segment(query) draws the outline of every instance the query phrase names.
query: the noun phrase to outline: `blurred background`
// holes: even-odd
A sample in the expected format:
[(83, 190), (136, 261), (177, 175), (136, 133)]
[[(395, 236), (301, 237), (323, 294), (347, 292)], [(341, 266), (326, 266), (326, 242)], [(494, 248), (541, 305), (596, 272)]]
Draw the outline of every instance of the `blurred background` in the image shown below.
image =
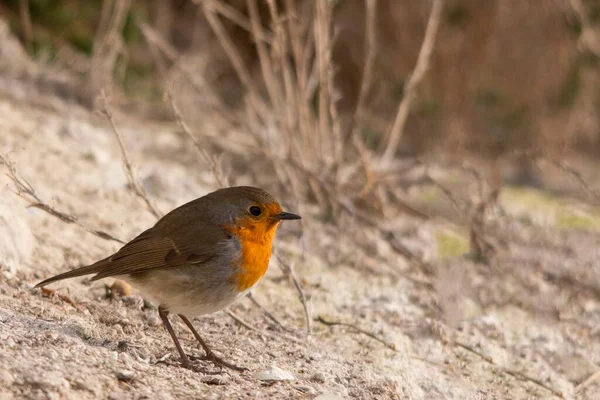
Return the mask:
[[(150, 225), (161, 212), (146, 212), (154, 201), (163, 212), (221, 186), (247, 184), (263, 187), (304, 217), (301, 224), (282, 228), (276, 249), (283, 254), (256, 293), (262, 303), (285, 323), (275, 326), (256, 305), (238, 306), (261, 329), (244, 336), (268, 340), (283, 368), (321, 373), (330, 361), (326, 377), (304, 381), (317, 394), (327, 387), (355, 398), (457, 398), (560, 398), (593, 398), (600, 384), (600, 24), (600, 0), (0, 0), (0, 150), (8, 175), (0, 174), (0, 187), (5, 189), (7, 232), (0, 239), (28, 235), (25, 241), (8, 241), (12, 263), (0, 257), (8, 295), (0, 304), (29, 322), (31, 310), (48, 309), (26, 285), (69, 266), (76, 267), (106, 253), (110, 244), (90, 225), (127, 239)], [(108, 302), (105, 288), (73, 284), (80, 299)], [(148, 311), (122, 304), (129, 318), (153, 333)], [(328, 357), (304, 363), (305, 348), (290, 356), (289, 347), (308, 342)], [(64, 229), (64, 215), (71, 213), (96, 235), (81, 235), (80, 228)], [(219, 337), (230, 319), (218, 314), (203, 327)], [(124, 336), (98, 318), (99, 337), (124, 340)], [(11, 373), (31, 376), (25, 366), (37, 360), (23, 352)], [(254, 360), (270, 363), (253, 343), (244, 346)], [(126, 175), (118, 158), (129, 150), (133, 166)], [(292, 386), (271, 385), (260, 390), (289, 390), (283, 399), (299, 392)], [(105, 369), (102, 380), (114, 386), (113, 372)], [(66, 313), (58, 299), (49, 312)], [(34, 333), (24, 324), (18, 341)], [(29, 209), (12, 191), (43, 211)], [(139, 200), (139, 187), (145, 188), (150, 201)], [(42, 213), (56, 207), (58, 221)], [(64, 376), (79, 372), (79, 365), (72, 365)], [(163, 385), (180, 385), (180, 380), (168, 378)], [(134, 174), (141, 178), (138, 189), (131, 181)], [(226, 391), (237, 385), (219, 385), (217, 390)]]
[[(506, 0), (447, 0), (442, 11), (427, 70), (420, 84), (396, 150), (398, 154), (413, 155), (431, 151), (456, 153), (457, 148), (490, 158), (516, 150), (532, 149), (561, 154), (572, 151), (594, 157), (598, 153), (600, 110), (599, 38), (600, 2), (593, 0), (547, 0), (542, 8), (537, 1)], [(123, 96), (124, 101), (161, 107), (164, 85), (177, 63), (188, 62), (187, 73), (201, 73), (227, 107), (239, 107), (247, 90), (223, 46), (223, 34), (234, 48), (252, 80), (262, 81), (261, 63), (252, 26), (252, 20), (246, 0), (214, 1), (158, 0), (149, 1), (3, 0), (0, 5), (0, 13), (31, 56), (51, 67), (65, 69), (85, 83), (86, 88), (70, 94), (91, 105), (107, 79)], [(431, 11), (431, 1), (346, 0), (327, 2), (329, 47), (334, 101), (343, 130), (349, 129), (361, 101), (360, 135), (369, 149), (383, 150), (419, 54)], [(255, 20), (262, 21), (269, 45), (278, 35), (277, 26), (289, 30), (281, 35), (296, 34), (304, 46), (312, 46), (310, 38), (317, 16), (311, 1), (257, 1)], [(220, 39), (207, 19), (207, 7), (216, 17), (222, 30)], [(314, 63), (315, 51), (304, 49), (313, 54), (305, 56), (305, 62)], [(366, 66), (368, 86), (361, 95), (361, 84), (365, 78)], [(188, 103), (203, 96), (196, 88)], [(280, 21), (273, 26), (273, 4)], [(290, 58), (295, 49), (285, 47)], [(290, 59), (292, 69), (299, 67)]]

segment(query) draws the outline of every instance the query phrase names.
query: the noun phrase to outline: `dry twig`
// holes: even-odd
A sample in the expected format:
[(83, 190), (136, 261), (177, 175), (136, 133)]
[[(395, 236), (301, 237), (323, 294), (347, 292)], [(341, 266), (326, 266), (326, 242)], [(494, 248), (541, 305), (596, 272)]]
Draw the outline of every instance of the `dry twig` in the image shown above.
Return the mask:
[(19, 8), (20, 16), (23, 32), (25, 46), (30, 54), (33, 52), (33, 31), (29, 4), (29, 0), (20, 0)]
[(394, 351), (398, 351), (395, 345), (382, 339), (373, 333), (360, 328), (353, 324), (339, 321), (334, 321), (326, 320), (323, 316), (319, 316), (315, 318), (315, 320), (325, 325), (330, 326), (342, 326), (350, 328), (375, 340), (379, 342), (388, 348)]
[(413, 72), (408, 80), (404, 89), (404, 95), (398, 110), (397, 115), (388, 138), (387, 145), (381, 159), (381, 165), (385, 166), (389, 165), (394, 157), (402, 136), (404, 129), (417, 88), (424, 76), (428, 68), (435, 41), (440, 23), (444, 0), (433, 0), (433, 3), (424, 38), (419, 54), (415, 68)]
[(366, 38), (364, 47), (366, 52), (365, 61), (363, 71), (354, 118), (355, 131), (362, 121), (365, 106), (365, 102), (373, 81), (373, 74), (377, 50), (376, 25), (377, 0), (366, 0), (365, 5), (366, 10), (365, 19), (365, 24)]
[(575, 387), (574, 392), (577, 395), (582, 393), (584, 389), (600, 378), (600, 370), (597, 371), (593, 373), (587, 378)]
[(582, 29), (579, 38), (579, 44), (582, 48), (590, 51), (594, 53), (598, 56), (600, 56), (600, 35), (595, 31), (594, 26), (591, 22), (586, 11), (586, 7), (581, 0), (568, 0), (568, 2), (580, 21)]
[(233, 319), (244, 327), (261, 335), (268, 338), (276, 338), (280, 337), (298, 344), (303, 344), (305, 343), (301, 340), (289, 335), (285, 335), (273, 334), (266, 332), (255, 327), (240, 317), (230, 309), (225, 309), (225, 312)]
[(6, 155), (0, 154), (0, 160), (8, 167), (8, 176), (14, 184), (16, 190), (15, 194), (27, 201), (30, 207), (38, 208), (57, 218), (63, 222), (69, 224), (74, 224), (100, 238), (117, 242), (123, 244), (127, 243), (104, 231), (102, 231), (91, 227), (79, 221), (77, 217), (64, 212), (60, 211), (44, 202), (37, 194), (31, 184), (19, 175), (14, 165)]
[(46, 287), (42, 287), (41, 289), (42, 295), (46, 297), (50, 297), (55, 296), (61, 300), (69, 304), (73, 307), (75, 308), (79, 308), (79, 305), (72, 299), (67, 295), (59, 293), (56, 291), (52, 289)]
[(281, 328), (287, 331), (291, 330), (285, 326), (279, 319), (264, 307), (260, 304), (254, 296), (252, 292), (249, 292), (246, 297), (268, 318), (277, 325)]
[(307, 334), (311, 334), (312, 326), (311, 311), (309, 306), (307, 300), (305, 293), (296, 276), (292, 265), (288, 264), (282, 257), (277, 254), (276, 253), (276, 257), (279, 265), (284, 274), (288, 276), (292, 282), (298, 294), (300, 300), (302, 304), (306, 320), (306, 326)]
[(133, 170), (133, 168), (130, 162), (120, 133), (115, 124), (112, 113), (109, 107), (107, 99), (103, 91), (102, 96), (104, 99), (103, 110), (109, 121), (113, 132), (118, 142), (122, 158), (122, 162), (126, 172), (128, 180), (135, 193), (145, 204), (148, 211), (158, 219), (159, 219), (164, 215), (160, 212), (149, 198), (143, 186), (135, 176)]
[(562, 399), (565, 399), (563, 393), (556, 390), (547, 385), (539, 379), (530, 376), (522, 372), (514, 370), (496, 363), (493, 358), (475, 349), (471, 346), (467, 344), (456, 341), (454, 341), (453, 344), (458, 347), (462, 348), (475, 355), (482, 359), (488, 363), (497, 367), (507, 374), (512, 376), (518, 379), (522, 379), (530, 382), (550, 392), (554, 395)]
[(198, 153), (204, 162), (209, 168), (219, 187), (223, 188), (229, 186), (228, 178), (223, 174), (218, 157), (211, 156), (202, 146), (183, 118), (170, 92), (166, 90), (165, 94), (172, 108), (176, 121), (192, 141)]

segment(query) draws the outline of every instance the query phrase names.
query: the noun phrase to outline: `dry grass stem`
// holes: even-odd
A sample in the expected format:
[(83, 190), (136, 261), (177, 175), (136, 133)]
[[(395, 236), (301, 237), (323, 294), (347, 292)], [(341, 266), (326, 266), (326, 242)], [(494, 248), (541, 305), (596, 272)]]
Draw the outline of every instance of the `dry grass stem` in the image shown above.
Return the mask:
[(577, 395), (581, 394), (585, 389), (600, 378), (600, 370), (597, 371), (593, 373), (583, 381), (575, 387), (574, 392)]
[(458, 347), (462, 348), (475, 355), (482, 359), (488, 363), (497, 367), (507, 374), (512, 376), (517, 379), (522, 379), (530, 382), (550, 392), (554, 395), (562, 399), (565, 399), (564, 394), (554, 389), (547, 385), (539, 379), (530, 376), (522, 372), (514, 370), (496, 363), (493, 358), (475, 349), (471, 346), (467, 344), (455, 341), (453, 344)]
[(321, 316), (317, 316), (314, 320), (328, 326), (341, 326), (350, 328), (375, 340), (382, 344), (386, 347), (394, 351), (398, 351), (395, 345), (382, 339), (375, 334), (358, 327), (354, 324), (338, 321), (332, 321), (328, 320)]
[(249, 292), (246, 297), (269, 319), (278, 326), (283, 329), (287, 331), (291, 330), (285, 326), (279, 319), (263, 306), (258, 301), (254, 296), (252, 292)]
[(183, 118), (170, 92), (166, 90), (165, 94), (172, 108), (176, 121), (192, 141), (199, 155), (205, 164), (209, 167), (212, 174), (220, 188), (223, 188), (229, 186), (228, 178), (224, 174), (221, 167), (219, 158), (211, 155), (204, 149)]
[(248, 329), (257, 333), (264, 337), (271, 338), (276, 339), (274, 338), (280, 337), (298, 344), (303, 344), (305, 343), (301, 340), (289, 335), (273, 334), (269, 333), (257, 328), (240, 317), (236, 313), (229, 309), (225, 309), (225, 312), (233, 319), (241, 325)]
[(103, 110), (109, 121), (113, 132), (118, 142), (121, 153), (123, 165), (127, 175), (128, 180), (134, 191), (134, 192), (144, 203), (149, 212), (159, 220), (163, 215), (156, 207), (149, 198), (143, 186), (135, 176), (133, 170), (133, 169), (123, 142), (122, 137), (116, 125), (106, 97), (102, 92), (103, 102)]
[(381, 165), (385, 167), (390, 164), (394, 157), (398, 148), (411, 107), (416, 94), (416, 90), (428, 69), (436, 38), (441, 18), (442, 11), (445, 0), (433, 0), (433, 3), (422, 45), (420, 50), (415, 68), (405, 86), (403, 98), (400, 105), (393, 125), (388, 138), (386, 147), (381, 158)]
[(213, 7), (215, 11), (249, 32), (253, 34), (255, 38), (270, 44), (273, 42), (273, 34), (270, 32), (266, 32), (262, 31), (258, 34), (253, 28), (251, 19), (249, 20), (246, 16), (230, 5), (222, 1), (204, 0), (194, 0), (195, 3), (201, 5), (202, 2), (211, 1), (211, 7)]
[(469, 199), (465, 200), (461, 199), (457, 196), (448, 188), (430, 175), (426, 167), (424, 174), (424, 182), (429, 183), (438, 188), (441, 192), (450, 202), (453, 208), (462, 221), (468, 225), (470, 237), (470, 248), (472, 257), (477, 260), (489, 265), (492, 261), (493, 257), (496, 253), (498, 246), (489, 239), (485, 229), (488, 210), (497, 203), (500, 191), (496, 190), (491, 191), (489, 195), (485, 195), (485, 183), (483, 177), (472, 167), (468, 163), (463, 163), (461, 169), (472, 175), (477, 180), (479, 191), (478, 196), (476, 200)]
[(250, 73), (233, 41), (216, 14), (214, 6), (214, 0), (204, 0), (201, 6), (206, 18), (216, 35), (233, 67), (238, 77), (249, 93), (250, 99), (250, 104), (256, 111), (260, 115), (267, 115), (266, 111), (268, 108), (261, 99), (259, 92)]
[(306, 328), (307, 334), (310, 334), (312, 330), (312, 324), (311, 309), (304, 291), (297, 277), (296, 276), (292, 265), (288, 263), (280, 256), (276, 253), (277, 262), (284, 274), (288, 276), (292, 282), (297, 292), (303, 307), (306, 323)]
[(29, 0), (20, 0), (19, 5), (19, 10), (25, 45), (29, 53), (33, 53), (33, 29), (32, 25), (30, 9), (29, 4)]
[(377, 52), (376, 20), (377, 14), (377, 0), (365, 0), (365, 30), (366, 34), (364, 47), (366, 52), (362, 77), (357, 102), (356, 109), (354, 115), (354, 132), (362, 124), (363, 114), (365, 111), (365, 103), (373, 81), (373, 74)]
[(79, 308), (79, 305), (72, 299), (67, 295), (59, 293), (56, 291), (46, 287), (42, 287), (41, 290), (42, 295), (46, 297), (50, 297), (55, 296), (62, 301), (63, 301), (69, 304), (73, 307), (75, 308)]
[(594, 26), (591, 22), (584, 4), (581, 0), (568, 0), (568, 2), (580, 21), (582, 29), (579, 38), (579, 44), (581, 48), (588, 50), (600, 57), (600, 35), (594, 28)]
[(14, 165), (6, 155), (0, 154), (0, 158), (8, 169), (8, 176), (14, 184), (16, 190), (15, 194), (27, 201), (30, 207), (37, 208), (44, 211), (65, 223), (69, 224), (73, 224), (102, 239), (113, 241), (123, 244), (127, 243), (111, 234), (95, 229), (79, 221), (77, 217), (67, 213), (60, 211), (41, 200), (31, 185), (23, 178), (19, 175)]
[(104, 0), (100, 23), (96, 32), (91, 60), (89, 64), (87, 94), (88, 98), (88, 102), (92, 103), (96, 96), (106, 88), (111, 87), (112, 77), (117, 61), (119, 55), (124, 55), (125, 49), (122, 39), (121, 33), (125, 25), (126, 19), (132, 4), (132, 0)]
[[(280, 93), (278, 93), (278, 89), (268, 50), (264, 42), (256, 41), (256, 47), (259, 61), (264, 82), (272, 104), (273, 106), (283, 100)], [(251, 30), (254, 37), (260, 37), (264, 35), (264, 29), (260, 20), (259, 11), (258, 12), (257, 0), (247, 0), (248, 11), (250, 16)]]

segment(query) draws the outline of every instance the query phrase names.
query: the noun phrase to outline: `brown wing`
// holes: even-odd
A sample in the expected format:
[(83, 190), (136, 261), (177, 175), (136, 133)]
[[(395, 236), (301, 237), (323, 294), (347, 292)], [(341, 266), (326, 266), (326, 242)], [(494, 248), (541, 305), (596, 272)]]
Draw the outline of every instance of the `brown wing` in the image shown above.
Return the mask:
[(218, 250), (219, 243), (228, 237), (225, 231), (213, 225), (190, 222), (173, 231), (166, 235), (160, 235), (154, 227), (144, 232), (123, 247), (113, 255), (94, 264), (63, 273), (39, 283), (36, 288), (55, 281), (95, 273), (94, 280), (112, 276), (129, 274), (159, 268), (166, 268), (192, 264), (202, 264), (214, 256)]

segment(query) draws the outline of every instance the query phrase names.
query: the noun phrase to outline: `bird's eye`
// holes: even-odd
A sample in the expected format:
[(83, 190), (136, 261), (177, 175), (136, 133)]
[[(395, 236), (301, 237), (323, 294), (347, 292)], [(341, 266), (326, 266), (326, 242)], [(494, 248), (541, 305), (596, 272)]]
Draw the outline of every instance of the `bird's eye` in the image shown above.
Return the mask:
[(259, 216), (262, 212), (261, 208), (257, 206), (252, 206), (249, 208), (249, 212), (254, 216)]

